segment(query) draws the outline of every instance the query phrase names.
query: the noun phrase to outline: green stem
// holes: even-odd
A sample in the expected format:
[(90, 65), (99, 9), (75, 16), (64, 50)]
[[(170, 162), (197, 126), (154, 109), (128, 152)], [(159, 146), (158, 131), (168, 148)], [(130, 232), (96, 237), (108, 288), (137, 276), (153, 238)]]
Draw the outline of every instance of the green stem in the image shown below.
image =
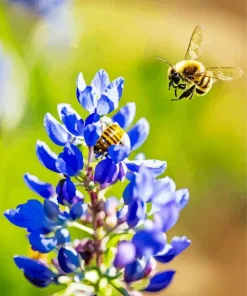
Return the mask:
[(69, 224), (70, 227), (74, 227), (78, 229), (83, 230), (83, 231), (88, 233), (88, 234), (92, 235), (94, 234), (94, 230), (83, 225), (77, 222), (71, 222), (73, 223)]

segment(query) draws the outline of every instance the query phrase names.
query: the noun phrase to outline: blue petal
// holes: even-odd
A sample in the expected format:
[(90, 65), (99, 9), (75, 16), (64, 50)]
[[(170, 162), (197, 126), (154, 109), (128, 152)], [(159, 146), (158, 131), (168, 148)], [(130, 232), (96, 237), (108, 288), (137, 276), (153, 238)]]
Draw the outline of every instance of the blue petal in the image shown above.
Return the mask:
[(76, 250), (71, 247), (62, 247), (59, 249), (58, 256), (58, 261), (60, 266), (63, 271), (67, 273), (74, 272), (80, 265), (79, 255), (78, 254)]
[(108, 149), (108, 153), (109, 157), (113, 160), (113, 162), (117, 164), (118, 163), (124, 160), (129, 155), (130, 151), (128, 147), (123, 145), (111, 145)]
[(113, 183), (117, 180), (118, 174), (118, 169), (117, 165), (112, 162), (112, 160), (107, 158), (99, 162), (96, 166), (95, 170), (94, 181), (100, 183), (101, 185), (108, 186), (108, 185)]
[(127, 218), (128, 210), (128, 206), (123, 206), (122, 208), (118, 210), (116, 215), (117, 215), (118, 220), (118, 224), (121, 224), (126, 222)]
[(97, 142), (100, 137), (102, 131), (100, 126), (96, 124), (88, 124), (84, 129), (84, 135), (85, 141), (88, 147), (92, 147), (96, 145)]
[(131, 182), (127, 185), (123, 193), (124, 204), (127, 205), (131, 204), (135, 199), (134, 194), (135, 179), (135, 175)]
[(97, 97), (99, 98), (104, 91), (105, 91), (107, 87), (110, 83), (109, 77), (106, 71), (102, 69), (95, 74), (95, 75), (91, 83), (91, 85)]
[(100, 120), (100, 116), (96, 113), (91, 113), (87, 118), (85, 122), (84, 135), (85, 141), (87, 145), (87, 146), (91, 147), (95, 146), (96, 143), (100, 136), (102, 132)]
[(113, 122), (117, 122), (121, 128), (126, 129), (130, 126), (134, 119), (136, 111), (136, 104), (134, 103), (128, 103), (117, 112), (112, 118)]
[(57, 244), (59, 245), (63, 245), (70, 242), (71, 238), (70, 239), (70, 234), (67, 228), (61, 228), (56, 230), (55, 235), (57, 240)]
[(44, 142), (38, 140), (36, 146), (36, 154), (40, 162), (47, 168), (55, 172), (59, 172), (59, 171), (56, 167), (57, 155), (53, 152), (50, 149)]
[(180, 206), (180, 210), (184, 208), (187, 204), (189, 199), (189, 193), (188, 189), (180, 189), (175, 192), (175, 199)]
[(63, 205), (72, 204), (73, 202), (73, 200), (76, 195), (76, 188), (74, 184), (70, 179), (71, 178), (68, 178), (60, 180), (56, 188), (56, 192), (58, 196), (57, 199), (59, 203)]
[(171, 201), (164, 206), (157, 212), (156, 211), (154, 215), (156, 227), (161, 229), (164, 232), (166, 232), (173, 227), (176, 223), (179, 217), (180, 212), (180, 208), (178, 204), (174, 201)]
[(154, 177), (152, 173), (149, 169), (142, 167), (139, 171), (139, 172), (136, 176), (135, 180), (135, 184), (133, 190), (133, 194), (135, 198), (139, 198), (145, 202), (146, 202), (150, 201), (154, 188)]
[(36, 193), (45, 198), (48, 198), (54, 195), (54, 189), (52, 185), (39, 180), (37, 177), (28, 173), (27, 172), (24, 176), (24, 180), (28, 187)]
[(96, 98), (93, 93), (93, 90), (91, 86), (87, 86), (82, 92), (77, 92), (77, 97), (79, 102), (82, 106), (85, 109), (91, 113), (95, 111), (97, 102)]
[(84, 132), (84, 122), (76, 111), (68, 104), (59, 104), (58, 107), (58, 111), (60, 118), (69, 132), (74, 135), (77, 136), (82, 136), (84, 135), (83, 130)]
[(185, 250), (190, 246), (191, 242), (186, 236), (181, 236), (183, 237), (174, 237), (171, 242), (170, 246), (171, 247), (167, 249), (166, 252), (160, 255), (154, 257), (156, 260), (162, 263), (167, 263), (174, 259), (174, 258)]
[(117, 252), (113, 263), (114, 266), (119, 269), (123, 268), (128, 264), (132, 263), (135, 259), (135, 253), (136, 253), (134, 245), (131, 242), (127, 241), (120, 241), (117, 248)]
[(44, 210), (45, 216), (49, 219), (54, 221), (54, 220), (56, 221), (58, 217), (59, 213), (59, 206), (55, 203), (52, 201), (48, 199), (44, 200)]
[(135, 261), (129, 264), (125, 267), (124, 274), (124, 280), (127, 284), (128, 283), (132, 282), (137, 281), (143, 278), (145, 273), (145, 265), (141, 264), (142, 263), (138, 260), (135, 260)]
[(127, 223), (130, 228), (134, 228), (139, 222), (145, 218), (145, 208), (144, 203), (142, 200), (138, 199), (136, 201), (135, 199), (131, 205), (129, 205), (127, 219)]
[(69, 141), (71, 137), (70, 135), (58, 121), (49, 113), (47, 113), (44, 118), (44, 126), (47, 133), (50, 138), (56, 145), (63, 146)]
[(70, 210), (70, 215), (73, 221), (74, 220), (78, 219), (80, 218), (86, 214), (87, 210), (87, 204), (86, 204), (82, 202), (78, 202), (74, 204)]
[(119, 77), (117, 78), (110, 83), (107, 88), (116, 88), (118, 92), (118, 101), (119, 101), (122, 95), (124, 84), (124, 79), (123, 77)]
[(121, 96), (122, 92), (123, 84), (124, 79), (120, 77), (112, 82), (113, 83), (110, 83), (105, 91), (101, 96), (98, 101), (97, 106), (97, 113), (102, 116), (103, 115), (105, 115), (111, 112), (118, 107), (119, 100)]
[(174, 194), (176, 186), (174, 182), (171, 178), (167, 177), (156, 180), (154, 183), (154, 190), (152, 198), (152, 203), (156, 205), (156, 206), (160, 206), (164, 205), (172, 200), (174, 200)]
[(7, 210), (4, 214), (7, 219), (13, 224), (19, 227), (27, 228), (30, 232), (31, 231), (41, 228), (43, 225), (44, 218), (44, 214), (43, 205), (37, 200), (29, 200), (27, 203), (23, 204), (17, 206), (17, 209), (13, 209)]
[(119, 171), (118, 178), (122, 183), (125, 179), (128, 171), (126, 164), (123, 162), (121, 162), (117, 165), (119, 166)]
[(162, 174), (166, 169), (167, 168), (167, 164), (165, 161), (155, 160), (150, 160), (140, 159), (142, 160), (125, 161), (126, 165), (127, 165), (128, 169), (134, 172), (138, 172), (141, 166), (148, 168), (154, 175), (154, 176), (158, 176)]
[(141, 257), (144, 256), (148, 258), (151, 256), (156, 254), (163, 250), (165, 245), (166, 245), (166, 240), (164, 235), (161, 231), (149, 229), (150, 230), (141, 230), (137, 232), (134, 236), (132, 240), (132, 242), (135, 246), (136, 247), (137, 255)]
[(100, 125), (100, 117), (97, 113), (93, 113), (91, 114), (86, 118), (85, 122), (85, 126), (91, 124), (96, 123)]
[(168, 286), (172, 281), (175, 271), (171, 270), (167, 271), (158, 273), (150, 279), (150, 283), (149, 284), (144, 290), (144, 291), (151, 292), (156, 292), (160, 291)]
[(15, 256), (14, 259), (15, 263), (24, 273), (24, 274), (29, 281), (36, 286), (41, 287), (45, 287), (49, 285), (54, 280), (55, 274), (42, 263), (36, 260), (30, 259), (26, 257), (22, 256)]
[(74, 176), (78, 174), (82, 169), (84, 164), (83, 161), (83, 157), (81, 151), (75, 145), (68, 143), (67, 143), (63, 150), (63, 152), (59, 154), (56, 164), (58, 170), (65, 175), (70, 176)]
[(129, 137), (131, 142), (131, 150), (135, 150), (139, 148), (145, 141), (149, 133), (149, 124), (145, 118), (142, 118), (138, 120), (138, 121), (128, 132)]
[[(101, 116), (108, 114), (118, 107), (118, 106), (117, 102), (112, 101), (109, 96), (109, 94), (105, 95), (102, 95), (98, 101), (97, 104), (97, 113)], [(117, 93), (116, 89), (115, 92)]]
[(47, 238), (43, 235), (38, 232), (32, 232), (29, 236), (29, 241), (34, 251), (38, 251), (41, 253), (48, 253), (53, 250), (56, 246), (57, 245), (57, 241), (56, 237), (51, 237)]

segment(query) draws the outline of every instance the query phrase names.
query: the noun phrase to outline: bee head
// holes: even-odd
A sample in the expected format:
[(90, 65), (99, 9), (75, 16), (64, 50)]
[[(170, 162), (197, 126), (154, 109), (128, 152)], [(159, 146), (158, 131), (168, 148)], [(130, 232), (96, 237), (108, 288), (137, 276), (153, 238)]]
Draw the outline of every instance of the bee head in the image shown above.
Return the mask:
[(166, 61), (162, 59), (158, 58), (157, 59), (169, 65), (170, 67), (168, 69), (168, 76), (169, 80), (171, 80), (174, 84), (178, 84), (180, 80), (180, 78), (181, 78), (179, 73), (175, 71), (175, 67), (173, 65)]
[(169, 73), (168, 72), (169, 78), (174, 84), (179, 84), (179, 82), (181, 78), (180, 74), (174, 70), (174, 69), (173, 67)]

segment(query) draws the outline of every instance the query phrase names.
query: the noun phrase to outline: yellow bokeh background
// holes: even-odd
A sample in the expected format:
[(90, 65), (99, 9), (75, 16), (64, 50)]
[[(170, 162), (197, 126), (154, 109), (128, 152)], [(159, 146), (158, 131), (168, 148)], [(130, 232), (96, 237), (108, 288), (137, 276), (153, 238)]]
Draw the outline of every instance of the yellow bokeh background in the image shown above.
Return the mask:
[[(166, 160), (169, 165), (165, 174), (174, 179), (178, 188), (189, 187), (191, 200), (183, 211), (177, 225), (167, 234), (170, 238), (174, 235), (187, 235), (192, 241), (192, 246), (183, 254), (167, 265), (160, 265), (159, 269), (177, 269), (177, 274), (172, 285), (158, 295), (181, 296), (219, 296), (244, 295), (246, 270), (246, 119), (247, 112), (246, 95), (246, 76), (231, 82), (217, 82), (207, 96), (172, 103), (173, 92), (168, 92), (167, 66), (157, 61), (156, 57), (164, 58), (173, 64), (183, 59), (193, 29), (199, 23), (205, 26), (205, 39), (201, 61), (207, 66), (240, 66), (246, 73), (246, 3), (240, 0), (229, 2), (218, 0), (213, 2), (144, 0), (136, 1), (97, 1), (77, 0), (66, 3), (50, 15), (45, 17), (23, 6), (6, 1), (0, 4), (0, 49), (4, 62), (4, 75), (0, 76), (1, 120), (1, 213), (31, 198), (38, 198), (23, 183), (23, 173), (28, 172), (37, 175), (41, 180), (57, 183), (57, 175), (43, 168), (35, 156), (35, 144), (37, 139), (44, 140), (56, 153), (61, 149), (50, 142), (43, 128), (44, 113), (49, 112), (57, 117), (57, 103), (69, 103), (84, 119), (88, 114), (78, 103), (75, 95), (77, 74), (82, 71), (85, 79), (89, 84), (96, 71), (102, 68), (106, 70), (112, 79), (122, 76), (126, 79), (121, 106), (131, 101), (137, 104), (136, 120), (141, 117), (146, 117), (151, 126), (149, 138), (137, 152), (144, 152), (148, 158)], [(28, 255), (28, 242), (24, 231), (10, 224), (2, 215), (1, 219), (0, 270), (0, 295), (9, 296), (50, 295), (56, 288), (37, 289), (28, 283), (14, 264), (12, 258), (16, 254)], [(122, 186), (112, 191), (116, 196), (121, 197)]]

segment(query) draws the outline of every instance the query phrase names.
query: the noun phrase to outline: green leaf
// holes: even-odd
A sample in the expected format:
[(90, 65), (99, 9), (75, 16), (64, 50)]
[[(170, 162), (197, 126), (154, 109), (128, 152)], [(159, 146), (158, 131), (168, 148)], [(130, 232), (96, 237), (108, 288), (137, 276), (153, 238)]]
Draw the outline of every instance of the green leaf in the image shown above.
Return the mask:
[(115, 234), (111, 236), (110, 237), (106, 245), (107, 248), (116, 247), (119, 241), (126, 240), (131, 240), (133, 236), (133, 233), (125, 232), (126, 233)]

